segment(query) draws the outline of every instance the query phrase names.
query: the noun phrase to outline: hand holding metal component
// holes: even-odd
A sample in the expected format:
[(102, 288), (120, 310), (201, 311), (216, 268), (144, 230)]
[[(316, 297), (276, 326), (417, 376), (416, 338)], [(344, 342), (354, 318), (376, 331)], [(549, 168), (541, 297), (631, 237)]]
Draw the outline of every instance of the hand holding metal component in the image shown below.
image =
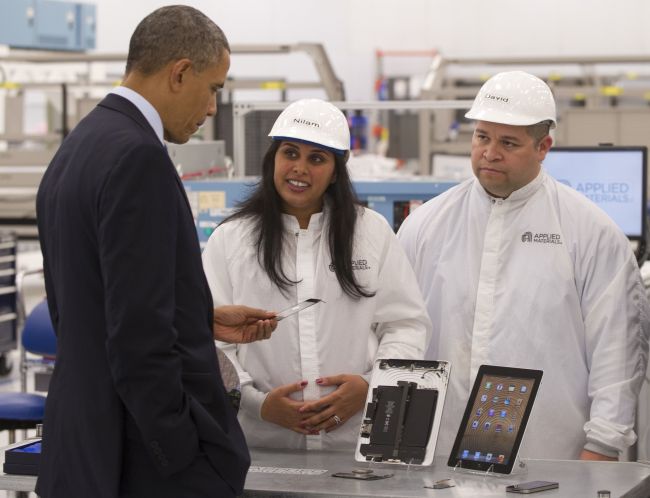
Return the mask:
[(214, 316), (213, 331), (214, 339), (230, 343), (249, 343), (270, 338), (271, 334), (277, 326), (277, 322), (274, 311), (272, 312), (240, 305), (226, 305), (218, 307), (214, 311)]
[(311, 306), (320, 302), (326, 302), (322, 300), (314, 298), (310, 298), (303, 301), (291, 307), (285, 309), (279, 312), (275, 317), (276, 321), (280, 322), (279, 321), (289, 316), (299, 312)]

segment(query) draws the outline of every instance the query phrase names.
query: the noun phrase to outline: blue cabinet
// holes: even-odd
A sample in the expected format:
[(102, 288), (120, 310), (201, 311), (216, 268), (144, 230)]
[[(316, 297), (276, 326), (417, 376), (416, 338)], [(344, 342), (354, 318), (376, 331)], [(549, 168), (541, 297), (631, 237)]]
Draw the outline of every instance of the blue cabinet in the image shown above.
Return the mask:
[(81, 51), (95, 48), (96, 34), (96, 6), (89, 4), (49, 0), (4, 0), (2, 4), (2, 14), (0, 18), (0, 43), (19, 48), (50, 50)]
[(35, 17), (34, 0), (14, 0), (8, 1), (6, 0), (2, 2), (2, 15), (0, 15), (0, 43), (18, 47), (32, 47), (35, 43)]

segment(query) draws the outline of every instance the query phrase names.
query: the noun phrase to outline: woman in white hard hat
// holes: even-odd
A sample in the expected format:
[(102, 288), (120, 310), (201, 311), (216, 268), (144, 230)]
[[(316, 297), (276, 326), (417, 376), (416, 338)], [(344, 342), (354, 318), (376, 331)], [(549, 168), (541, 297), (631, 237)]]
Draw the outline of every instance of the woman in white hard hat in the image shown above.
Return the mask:
[(305, 98), (290, 105), (282, 112), (269, 135), (273, 140), (263, 160), (262, 177), (255, 191), (213, 232), (203, 253), (204, 267), (216, 306), (244, 299), (253, 306), (281, 310), (312, 297), (325, 301), (284, 319), (270, 340), (244, 345), (221, 345), (238, 369), (243, 388), (239, 417), (250, 446), (318, 449), (354, 448), (375, 358), (423, 358), (430, 324), (412, 269), (384, 217), (358, 204), (346, 167), (350, 144), (348, 122), (339, 109), (325, 101)]

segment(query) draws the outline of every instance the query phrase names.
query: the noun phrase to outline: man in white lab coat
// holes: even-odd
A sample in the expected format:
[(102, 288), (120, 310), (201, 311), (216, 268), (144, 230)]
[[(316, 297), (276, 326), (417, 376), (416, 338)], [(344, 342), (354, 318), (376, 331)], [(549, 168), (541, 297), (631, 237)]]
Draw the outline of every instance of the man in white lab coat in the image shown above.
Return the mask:
[(415, 271), (433, 323), (433, 333), (426, 358), (452, 361), (452, 374), (436, 453), (448, 455), (479, 366), (485, 364), (541, 369), (545, 373), (519, 455), (528, 457), (566, 459), (615, 459), (637, 440), (634, 428), (637, 399), (647, 361), (649, 309), (637, 264), (626, 237), (606, 214), (579, 193), (549, 177), (541, 165), (553, 142), (548, 130), (556, 126), (555, 105), (551, 91), (541, 79), (520, 71), (499, 73), (483, 85), (466, 117), (476, 120), (471, 155), (474, 177), (426, 203), (405, 220), (398, 235)]

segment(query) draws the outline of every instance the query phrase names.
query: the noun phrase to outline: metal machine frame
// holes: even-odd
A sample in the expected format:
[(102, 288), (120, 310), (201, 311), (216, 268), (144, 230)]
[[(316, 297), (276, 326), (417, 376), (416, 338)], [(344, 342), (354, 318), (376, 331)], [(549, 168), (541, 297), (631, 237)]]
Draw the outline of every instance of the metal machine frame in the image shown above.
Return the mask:
[[(0, 85), (19, 91), (21, 88), (40, 87), (45, 88), (52, 87), (61, 89), (62, 109), (62, 117), (61, 128), (54, 136), (64, 137), (72, 126), (68, 117), (68, 103), (70, 90), (79, 87), (83, 89), (115, 86), (116, 81), (93, 81), (91, 77), (92, 65), (98, 63), (124, 63), (128, 55), (123, 53), (107, 53), (101, 54), (18, 50), (12, 49), (5, 55), (0, 54)], [(296, 89), (323, 89), (329, 100), (339, 101), (345, 98), (343, 83), (337, 76), (323, 45), (316, 43), (299, 43), (295, 44), (265, 44), (231, 45), (231, 55), (274, 55), (303, 52), (312, 59), (319, 81), (289, 81), (265, 78), (228, 79), (223, 87), (230, 92), (240, 89), (279, 89), (283, 90)], [(29, 64), (34, 65), (57, 64), (85, 64), (85, 71), (78, 72), (76, 81), (46, 82), (10, 82), (10, 71), (4, 66), (8, 64)], [(15, 133), (9, 138), (14, 141), (18, 138)], [(52, 134), (47, 134), (44, 138), (52, 140)], [(40, 139), (35, 136), (29, 136), (31, 140)]]
[[(117, 81), (99, 81), (92, 79), (94, 65), (100, 63), (124, 63), (127, 57), (126, 53), (80, 53), (11, 49), (0, 53), (0, 88), (7, 92), (5, 114), (7, 118), (4, 133), (0, 134), (0, 140), (10, 145), (4, 150), (0, 150), (0, 177), (4, 182), (0, 190), (0, 226), (8, 227), (22, 237), (36, 237), (34, 205), (33, 201), (42, 172), (53, 156), (61, 141), (80, 119), (92, 109), (100, 99), (96, 90), (115, 86)], [(230, 49), (232, 55), (247, 54), (270, 55), (303, 52), (312, 60), (318, 76), (317, 81), (289, 81), (265, 78), (251, 79), (228, 79), (224, 88), (228, 92), (244, 89), (279, 89), (283, 91), (294, 89), (323, 89), (328, 99), (337, 101), (345, 98), (343, 84), (336, 75), (323, 45), (315, 43), (234, 45)], [(33, 89), (60, 92), (61, 116), (48, 124), (49, 131), (39, 135), (23, 133), (23, 99), (24, 91)], [(58, 74), (58, 81), (54, 80), (47, 73), (49, 64), (66, 65), (66, 69), (74, 68), (74, 79), (68, 79)], [(212, 139), (214, 122), (209, 119), (201, 132), (206, 139)], [(30, 68), (30, 77), (15, 78), (16, 69)], [(37, 80), (42, 74), (44, 81)], [(22, 143), (31, 145), (23, 148)]]
[[(423, 175), (430, 175), (431, 163), (431, 152), (427, 137), (432, 114), (437, 111), (462, 110), (471, 108), (472, 100), (435, 100), (433, 101), (388, 101), (332, 102), (335, 106), (344, 111), (353, 110), (382, 111), (402, 110), (418, 111), (420, 118), (420, 163), (419, 172)], [(246, 160), (246, 124), (245, 119), (246, 115), (252, 112), (269, 110), (282, 111), (288, 104), (281, 102), (266, 103), (268, 102), (250, 103), (235, 103), (233, 109), (233, 143), (234, 149), (233, 159), (236, 176), (244, 176)]]
[[(556, 145), (569, 146), (594, 146), (600, 143), (610, 143), (614, 145), (645, 145), (650, 147), (650, 137), (642, 132), (650, 123), (650, 69), (643, 73), (644, 78), (633, 81), (624, 76), (636, 66), (649, 67), (650, 55), (608, 56), (499, 57), (445, 57), (438, 54), (431, 63), (420, 94), (421, 100), (446, 99), (473, 99), (486, 77), (504, 70), (523, 69), (536, 74), (547, 81), (556, 98), (558, 119), (561, 123), (555, 135)], [(457, 140), (445, 141), (450, 125), (458, 118), (451, 113), (420, 122), (420, 135), (421, 155), (437, 153), (468, 153), (472, 127), (467, 123), (459, 123), (460, 134)], [(635, 78), (638, 74), (631, 74), (629, 78)]]

